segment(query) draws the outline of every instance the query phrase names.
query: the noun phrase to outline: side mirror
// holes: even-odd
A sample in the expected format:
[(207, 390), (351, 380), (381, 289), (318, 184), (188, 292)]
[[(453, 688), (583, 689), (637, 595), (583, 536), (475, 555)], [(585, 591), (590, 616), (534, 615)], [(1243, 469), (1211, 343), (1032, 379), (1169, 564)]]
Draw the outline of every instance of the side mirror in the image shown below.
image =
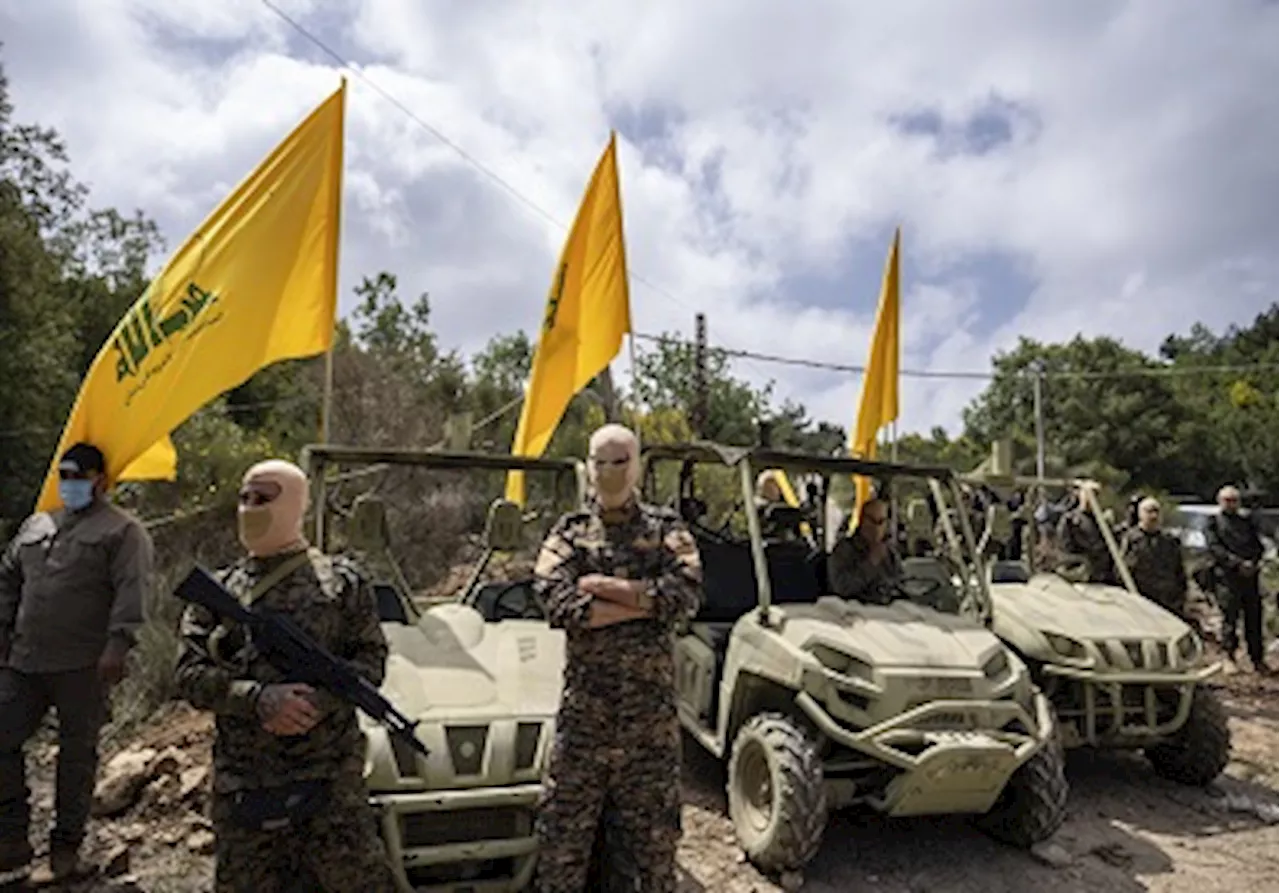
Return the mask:
[(379, 553), (389, 548), (389, 538), (386, 517), (386, 507), (382, 498), (369, 494), (362, 494), (354, 500), (350, 519), (348, 525), (348, 540), (351, 547), (358, 551), (368, 553)]
[(496, 551), (516, 551), (524, 546), (523, 513), (519, 505), (514, 502), (500, 498), (495, 500), (490, 506), (485, 533), (486, 548)]

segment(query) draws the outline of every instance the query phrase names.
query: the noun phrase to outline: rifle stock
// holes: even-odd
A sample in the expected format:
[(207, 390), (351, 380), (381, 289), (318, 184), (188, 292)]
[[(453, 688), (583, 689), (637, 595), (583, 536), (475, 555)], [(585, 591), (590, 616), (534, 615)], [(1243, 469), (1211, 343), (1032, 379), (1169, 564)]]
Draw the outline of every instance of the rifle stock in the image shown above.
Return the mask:
[(205, 569), (197, 564), (174, 590), (180, 600), (201, 606), (218, 617), (244, 625), (264, 659), (290, 680), (322, 688), (361, 710), (423, 756), (429, 756), (429, 751), (413, 734), (417, 724), (402, 714), (365, 678), (344, 661), (330, 653), (285, 615), (267, 610), (247, 608)]

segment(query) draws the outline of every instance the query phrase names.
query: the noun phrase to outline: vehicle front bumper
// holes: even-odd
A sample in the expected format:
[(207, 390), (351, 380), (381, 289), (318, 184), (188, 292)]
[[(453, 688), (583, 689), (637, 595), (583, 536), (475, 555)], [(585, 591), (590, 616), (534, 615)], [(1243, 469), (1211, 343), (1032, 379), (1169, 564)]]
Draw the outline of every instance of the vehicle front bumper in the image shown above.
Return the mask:
[[(859, 732), (840, 726), (814, 697), (802, 691), (796, 701), (823, 734), (837, 743), (901, 771), (886, 787), (883, 796), (868, 800), (875, 808), (891, 816), (963, 813), (984, 813), (989, 811), (1013, 773), (1043, 747), (1048, 745), (1055, 727), (1052, 705), (1042, 693), (1035, 691), (1029, 709), (1014, 700), (934, 700)], [(922, 728), (931, 718), (955, 717), (963, 728), (940, 730)], [(1011, 730), (1018, 725), (1023, 731)]]
[[(532, 877), (538, 847), (533, 830), (533, 816), (543, 785), (532, 783), (499, 787), (370, 794), (369, 801), (377, 815), (401, 893), (508, 893), (526, 888)], [(409, 875), (423, 870), (437, 869), (456, 878), (411, 883)], [(501, 871), (501, 877), (485, 877), (486, 867), (510, 859), (511, 871)]]
[[(1055, 680), (1074, 685), (1079, 695), (1068, 701), (1054, 694), (1054, 700), (1062, 723), (1064, 744), (1069, 747), (1086, 745), (1097, 747), (1132, 748), (1146, 746), (1175, 733), (1185, 724), (1190, 712), (1194, 687), (1219, 674), (1223, 667), (1221, 661), (1191, 670), (1176, 671), (1110, 670), (1055, 664), (1044, 664), (1040, 670), (1048, 678), (1043, 685), (1052, 692), (1056, 692)], [(1177, 701), (1172, 713), (1161, 720), (1160, 693), (1177, 692)]]

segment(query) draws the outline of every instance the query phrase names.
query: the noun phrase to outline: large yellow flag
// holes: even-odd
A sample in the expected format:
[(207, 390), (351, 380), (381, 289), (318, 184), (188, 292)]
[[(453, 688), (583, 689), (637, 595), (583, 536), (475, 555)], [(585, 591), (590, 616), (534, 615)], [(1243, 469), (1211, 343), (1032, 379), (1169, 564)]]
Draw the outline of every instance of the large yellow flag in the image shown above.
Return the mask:
[[(850, 446), (851, 455), (859, 458), (874, 459), (876, 454), (876, 437), (881, 428), (898, 417), (899, 313), (900, 298), (899, 277), (900, 227), (895, 233), (885, 269), (868, 360), (864, 376), (858, 415)], [(849, 524), (849, 530), (855, 529), (860, 510), (870, 496), (870, 481), (866, 477), (854, 475), (855, 501)]]
[(177, 457), (169, 434), (210, 399), (244, 382), (261, 368), (278, 361), (323, 353), (332, 345), (336, 307), (346, 80), (261, 163), (187, 240), (122, 319), (89, 368), (58, 445), (38, 501), (37, 511), (58, 507), (56, 460), (73, 442), (88, 441), (104, 451), (109, 481), (175, 479)]
[[(542, 330), (532, 363), (531, 374), (511, 452), (521, 456), (539, 456), (544, 452), (572, 397), (602, 371), (619, 352), (624, 334), (631, 331), (630, 309), (619, 182), (616, 159), (616, 134), (611, 133), (609, 142), (594, 171), (561, 254), (546, 305)], [(507, 478), (506, 497), (522, 505), (526, 502), (524, 473), (512, 471)]]

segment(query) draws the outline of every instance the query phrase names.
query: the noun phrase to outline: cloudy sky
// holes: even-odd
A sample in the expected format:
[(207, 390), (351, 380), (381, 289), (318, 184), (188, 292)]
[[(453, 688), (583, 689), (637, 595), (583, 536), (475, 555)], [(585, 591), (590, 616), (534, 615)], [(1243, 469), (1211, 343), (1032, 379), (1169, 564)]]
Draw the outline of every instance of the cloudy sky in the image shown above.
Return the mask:
[[(536, 328), (559, 246), (610, 128), (617, 129), (637, 331), (692, 333), (694, 312), (705, 311), (714, 345), (856, 365), (866, 356), (884, 258), (894, 225), (903, 226), (903, 368), (987, 371), (991, 355), (1025, 335), (1044, 339), (1110, 333), (1143, 350), (1200, 320), (1215, 328), (1250, 320), (1277, 295), (1277, 8), (1274, 0), (897, 0), (571, 2), (567, 0), (276, 0), (276, 5), (360, 71), (349, 83), (342, 312), (351, 309), (350, 285), (383, 268), (398, 274), (404, 295), (431, 292), (435, 325), (446, 345), (470, 352), (501, 331)], [(0, 42), (17, 118), (58, 128), (97, 204), (144, 209), (175, 248), (247, 171), (338, 83), (339, 64), (258, 0), (0, 0)], [(853, 376), (741, 360), (737, 372), (807, 404), (818, 418), (850, 424), (860, 381)], [(981, 381), (907, 379), (903, 389), (903, 429), (954, 426)], [(412, 116), (378, 94), (361, 76), (395, 98)]]

